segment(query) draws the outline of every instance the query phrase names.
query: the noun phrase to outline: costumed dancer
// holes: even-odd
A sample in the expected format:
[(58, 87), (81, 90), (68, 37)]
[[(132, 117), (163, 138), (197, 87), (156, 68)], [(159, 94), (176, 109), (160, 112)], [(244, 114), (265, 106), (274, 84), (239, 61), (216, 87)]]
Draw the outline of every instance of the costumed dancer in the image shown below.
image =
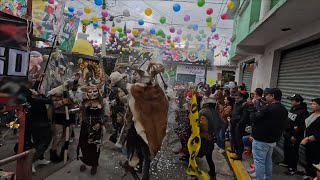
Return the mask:
[(127, 102), (127, 98), (128, 92), (126, 88), (126, 84), (127, 84), (124, 79), (124, 75), (119, 73), (117, 70), (110, 75), (111, 84), (110, 82), (110, 91), (108, 95), (109, 99), (111, 103), (111, 109), (112, 113), (110, 117), (111, 117), (113, 128), (114, 126), (114, 133), (111, 135), (109, 140), (117, 145), (117, 147), (122, 147), (117, 141), (119, 133), (120, 133), (124, 123), (124, 117), (126, 113), (126, 110), (125, 105)]
[[(78, 88), (78, 81), (80, 77), (80, 73), (76, 73), (76, 74), (73, 80), (70, 80), (55, 88), (49, 91), (48, 94), (51, 98), (53, 103), (53, 111), (52, 115), (53, 123), (53, 136), (52, 147), (50, 151), (50, 160), (55, 163), (63, 161), (64, 153), (65, 148), (61, 146), (65, 141), (65, 135), (66, 127), (75, 122), (75, 112), (70, 109), (76, 109), (78, 105), (82, 100), (82, 92)], [(69, 119), (67, 122), (66, 117), (65, 106), (68, 106), (69, 110)], [(60, 155), (57, 154), (60, 149)], [(67, 92), (63, 89), (67, 88)]]
[(139, 165), (139, 172), (142, 172), (142, 180), (148, 180), (150, 176), (149, 173), (150, 163), (160, 149), (164, 138), (166, 134), (166, 130), (169, 104), (168, 100), (164, 91), (155, 80), (156, 75), (164, 71), (163, 65), (150, 63), (147, 72), (139, 71), (136, 74), (137, 83), (133, 84), (128, 84), (127, 87), (129, 94), (129, 106), (133, 117), (131, 126), (128, 132), (127, 139), (128, 161), (121, 165), (136, 178), (134, 179), (139, 179), (134, 169)]
[(91, 166), (91, 174), (95, 175), (97, 171), (98, 164), (100, 153), (100, 148), (102, 144), (102, 129), (104, 122), (105, 117), (108, 112), (105, 112), (104, 106), (105, 106), (102, 95), (100, 90), (102, 86), (91, 84), (81, 89), (86, 93), (82, 103), (81, 109), (82, 115), (82, 120), (78, 146), (77, 151), (77, 159), (79, 156), (79, 150), (81, 150), (82, 156), (80, 158), (83, 163), (80, 167), (80, 171), (82, 172), (86, 170), (86, 166)]

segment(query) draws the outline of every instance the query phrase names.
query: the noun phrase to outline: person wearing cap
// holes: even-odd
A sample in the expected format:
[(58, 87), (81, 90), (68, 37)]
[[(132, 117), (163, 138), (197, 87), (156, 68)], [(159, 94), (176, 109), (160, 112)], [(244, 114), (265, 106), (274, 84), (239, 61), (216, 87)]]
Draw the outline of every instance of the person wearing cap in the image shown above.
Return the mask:
[(211, 96), (203, 98), (203, 105), (201, 111), (199, 112), (200, 122), (200, 131), (201, 143), (201, 147), (198, 154), (198, 157), (202, 157), (205, 156), (210, 169), (209, 174), (211, 178), (209, 179), (216, 179), (215, 165), (212, 159), (212, 153), (214, 149), (215, 137), (218, 133), (222, 127), (223, 125), (219, 115), (215, 108), (216, 106), (216, 102), (213, 95), (211, 95)]
[(304, 98), (300, 95), (299, 94), (295, 94), (290, 97), (287, 98), (291, 101), (291, 108), (288, 114), (288, 123), (283, 136), (284, 136), (284, 145), (283, 149), (284, 153), (284, 161), (278, 164), (278, 165), (286, 167), (288, 167), (288, 171), (284, 172), (288, 175), (292, 175), (296, 174), (299, 157), (299, 147), (300, 143), (303, 138), (303, 136), (305, 128), (305, 120), (309, 115), (308, 111), (307, 110), (307, 104), (303, 102)]
[(266, 92), (266, 100), (268, 105), (259, 111), (252, 113), (251, 117), (252, 123), (252, 137), (253, 139), (252, 150), (256, 175), (256, 180), (272, 180), (272, 157), (273, 149), (276, 145), (276, 144), (280, 139), (285, 129), (287, 123), (288, 113), (285, 107), (281, 104), (282, 92), (278, 88), (273, 88)]
[(306, 130), (305, 131), (305, 137), (301, 142), (302, 145), (305, 145), (306, 153), (305, 151), (307, 164), (305, 168), (306, 172), (306, 176), (305, 179), (309, 179), (313, 178), (317, 176), (315, 166), (314, 168), (313, 164), (319, 164), (320, 160), (320, 98), (317, 98), (312, 100), (311, 109), (312, 107), (313, 112), (305, 121)]

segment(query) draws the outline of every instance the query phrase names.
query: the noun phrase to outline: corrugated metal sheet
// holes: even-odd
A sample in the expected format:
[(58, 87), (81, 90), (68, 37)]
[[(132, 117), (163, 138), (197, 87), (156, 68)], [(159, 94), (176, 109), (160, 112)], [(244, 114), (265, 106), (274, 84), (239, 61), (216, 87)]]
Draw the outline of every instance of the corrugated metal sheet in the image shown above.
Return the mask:
[[(282, 90), (283, 96), (282, 103), (290, 110), (290, 101), (286, 97), (290, 96), (294, 94), (299, 94), (304, 97), (305, 101), (308, 105), (309, 112), (311, 112), (310, 106), (311, 100), (317, 97), (320, 97), (320, 43), (316, 44), (313, 44), (303, 47), (296, 48), (293, 50), (282, 53), (282, 58), (280, 64), (280, 68), (278, 78), (278, 88)], [(300, 152), (300, 160), (302, 164), (305, 164), (305, 149), (301, 145)], [(283, 147), (283, 139), (279, 144), (280, 147)]]
[(251, 92), (252, 82), (253, 73), (251, 72), (249, 67), (251, 66), (248, 64), (247, 64), (244, 70), (242, 80), (242, 84), (243, 82), (246, 86), (246, 89), (249, 94)]

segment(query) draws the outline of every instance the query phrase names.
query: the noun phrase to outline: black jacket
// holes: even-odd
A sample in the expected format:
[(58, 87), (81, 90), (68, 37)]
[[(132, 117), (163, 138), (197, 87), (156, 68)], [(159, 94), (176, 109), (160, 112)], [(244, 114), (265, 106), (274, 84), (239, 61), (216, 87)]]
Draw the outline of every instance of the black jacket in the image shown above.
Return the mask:
[(244, 111), (244, 107), (245, 105), (244, 101), (240, 101), (239, 103), (235, 103), (233, 106), (231, 116), (231, 125), (234, 126), (238, 125), (239, 122), (242, 121), (243, 116), (242, 116)]
[(221, 120), (219, 115), (217, 111), (211, 107), (204, 107), (199, 113), (199, 117), (204, 116), (207, 118), (208, 122), (208, 130), (210, 134), (214, 134), (217, 135), (220, 130), (221, 129), (223, 125), (222, 124), (222, 120)]
[[(288, 114), (288, 123), (285, 132), (284, 137), (287, 138), (295, 137), (298, 141), (301, 141), (303, 139), (305, 127), (305, 119), (308, 118), (309, 114), (307, 110), (307, 105), (304, 103), (294, 107), (292, 107)], [(296, 130), (293, 128), (297, 127), (297, 129)]]
[(273, 103), (268, 105), (264, 108), (258, 112), (252, 114), (251, 118), (253, 123), (252, 128), (252, 136), (255, 140), (268, 143), (273, 143), (279, 141), (280, 138), (285, 129), (287, 122), (288, 116), (288, 112), (284, 106), (279, 102), (275, 103)]
[(318, 143), (320, 143), (320, 118), (319, 116), (316, 120), (307, 127), (305, 133), (306, 137), (312, 136), (313, 135)]
[(30, 125), (33, 127), (50, 127), (50, 120), (49, 120), (47, 111), (46, 104), (51, 104), (52, 102), (51, 100), (44, 95), (40, 95), (37, 97), (29, 97), (28, 100), (31, 106), (27, 111), (26, 120), (29, 121)]

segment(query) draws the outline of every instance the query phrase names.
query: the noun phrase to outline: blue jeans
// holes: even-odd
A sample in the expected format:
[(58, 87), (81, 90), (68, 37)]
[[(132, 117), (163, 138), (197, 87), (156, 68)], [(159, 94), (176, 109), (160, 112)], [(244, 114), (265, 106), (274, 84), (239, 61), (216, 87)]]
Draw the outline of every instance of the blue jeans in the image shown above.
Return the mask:
[(222, 127), (217, 135), (217, 144), (219, 148), (224, 149), (225, 149), (225, 129), (223, 128)]
[(273, 149), (276, 144), (277, 143), (267, 143), (255, 140), (254, 139), (252, 146), (252, 150), (254, 162), (255, 169), (256, 175), (256, 180), (271, 180), (272, 178), (272, 157)]

